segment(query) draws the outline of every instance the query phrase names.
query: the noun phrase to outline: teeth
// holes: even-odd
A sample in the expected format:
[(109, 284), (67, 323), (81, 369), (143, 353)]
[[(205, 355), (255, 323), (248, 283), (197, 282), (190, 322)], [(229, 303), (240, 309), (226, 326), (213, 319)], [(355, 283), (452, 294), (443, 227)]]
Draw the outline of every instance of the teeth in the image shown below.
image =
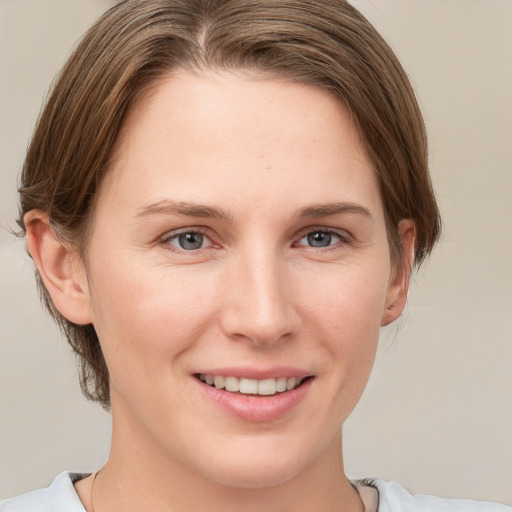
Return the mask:
[(239, 391), (244, 394), (257, 394), (258, 392), (258, 381), (253, 379), (241, 378), (243, 379), (240, 379)]
[(224, 380), (225, 388), (227, 391), (234, 392), (238, 392), (240, 387), (240, 380), (234, 377), (226, 377)]
[(276, 391), (279, 392), (283, 392), (287, 390), (287, 379), (286, 377), (283, 377), (276, 379)]
[(291, 377), (293, 378), (288, 378), (286, 382), (286, 389), (289, 390), (293, 389), (297, 387), (302, 383), (304, 379), (303, 378), (299, 378)]
[(267, 379), (259, 381), (258, 384), (258, 394), (261, 395), (273, 395), (275, 394), (277, 390), (276, 379), (270, 378), (272, 379)]
[(268, 396), (294, 389), (302, 383), (304, 379), (294, 377), (288, 378), (284, 377), (259, 380), (253, 379), (232, 377), (216, 376), (205, 374), (200, 374), (199, 379), (209, 385), (219, 389), (224, 389), (230, 392), (239, 392), (243, 394), (250, 394), (255, 395)]

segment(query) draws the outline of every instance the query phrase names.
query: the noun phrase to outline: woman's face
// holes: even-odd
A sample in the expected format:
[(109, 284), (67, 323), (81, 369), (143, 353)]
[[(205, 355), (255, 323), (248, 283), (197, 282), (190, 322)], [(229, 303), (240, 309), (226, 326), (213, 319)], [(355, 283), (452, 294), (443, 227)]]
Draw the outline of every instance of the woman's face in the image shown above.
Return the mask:
[(339, 448), (339, 428), (358, 400), (366, 384), (374, 359), (380, 326), (393, 320), (401, 312), (392, 306), (404, 287), (392, 275), (382, 202), (374, 173), (349, 111), (326, 91), (300, 84), (232, 74), (196, 76), (182, 72), (170, 76), (140, 102), (129, 115), (111, 169), (102, 184), (92, 222), (86, 269), (92, 321), (100, 339), (110, 373), (115, 441), (153, 460), (173, 464), (218, 482), (239, 486), (269, 486), (310, 470)]

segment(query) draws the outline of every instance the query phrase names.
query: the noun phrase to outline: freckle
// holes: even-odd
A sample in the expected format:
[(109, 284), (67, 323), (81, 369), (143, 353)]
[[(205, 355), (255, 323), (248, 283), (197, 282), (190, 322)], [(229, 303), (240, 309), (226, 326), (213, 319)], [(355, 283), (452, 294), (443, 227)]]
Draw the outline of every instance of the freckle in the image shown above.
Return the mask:
[(267, 166), (267, 170), (271, 170), (271, 166), (269, 166), (271, 165)]

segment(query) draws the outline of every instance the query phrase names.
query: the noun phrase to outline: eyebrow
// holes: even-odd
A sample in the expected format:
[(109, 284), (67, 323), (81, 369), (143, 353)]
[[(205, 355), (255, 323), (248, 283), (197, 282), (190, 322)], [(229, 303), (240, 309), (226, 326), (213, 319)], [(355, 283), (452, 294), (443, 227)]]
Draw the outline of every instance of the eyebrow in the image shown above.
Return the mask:
[(158, 214), (187, 216), (201, 218), (211, 218), (221, 220), (231, 220), (232, 216), (229, 212), (220, 208), (186, 202), (177, 202), (168, 200), (165, 200), (143, 206), (138, 211), (135, 218), (141, 218), (152, 215)]
[[(200, 218), (210, 218), (227, 221), (232, 221), (232, 216), (230, 212), (221, 208), (187, 202), (177, 202), (169, 200), (165, 200), (140, 207), (135, 218), (142, 218), (148, 216), (157, 214), (186, 216)], [(363, 215), (372, 221), (373, 218), (369, 210), (363, 206), (355, 203), (347, 202), (335, 202), (337, 203), (316, 204), (304, 207), (296, 211), (296, 216), (302, 219), (327, 217), (344, 214), (356, 214)]]
[(347, 202), (341, 202), (339, 203), (331, 203), (307, 206), (298, 210), (298, 216), (301, 218), (315, 218), (326, 217), (350, 213), (359, 214), (365, 216), (370, 220), (374, 220), (369, 210), (363, 206), (355, 203)]

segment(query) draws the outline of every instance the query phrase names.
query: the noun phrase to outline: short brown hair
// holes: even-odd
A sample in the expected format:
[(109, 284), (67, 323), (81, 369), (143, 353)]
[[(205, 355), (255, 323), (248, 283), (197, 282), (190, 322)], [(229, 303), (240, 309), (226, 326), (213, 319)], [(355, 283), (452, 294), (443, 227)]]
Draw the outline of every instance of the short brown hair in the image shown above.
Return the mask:
[[(397, 229), (399, 221), (406, 218), (415, 220), (417, 235), (414, 260), (419, 265), (432, 249), (439, 235), (440, 219), (428, 172), (427, 141), (422, 115), (407, 76), (390, 48), (367, 20), (345, 0), (124, 0), (108, 10), (86, 34), (60, 73), (38, 122), (23, 168), (20, 191), (21, 203), (19, 223), (25, 233), (23, 215), (34, 208), (47, 212), (53, 227), (65, 243), (72, 244), (83, 253), (96, 192), (109, 165), (115, 144), (128, 112), (142, 94), (172, 70), (193, 69), (249, 70), (325, 88), (335, 94), (347, 105), (359, 127), (376, 171), (384, 204), (391, 255), (396, 263), (401, 245)], [(72, 324), (57, 311), (41, 280), (37, 275), (42, 300), (64, 332), (79, 359), (81, 388), (86, 396), (108, 408), (110, 403), (108, 372), (94, 327)]]

